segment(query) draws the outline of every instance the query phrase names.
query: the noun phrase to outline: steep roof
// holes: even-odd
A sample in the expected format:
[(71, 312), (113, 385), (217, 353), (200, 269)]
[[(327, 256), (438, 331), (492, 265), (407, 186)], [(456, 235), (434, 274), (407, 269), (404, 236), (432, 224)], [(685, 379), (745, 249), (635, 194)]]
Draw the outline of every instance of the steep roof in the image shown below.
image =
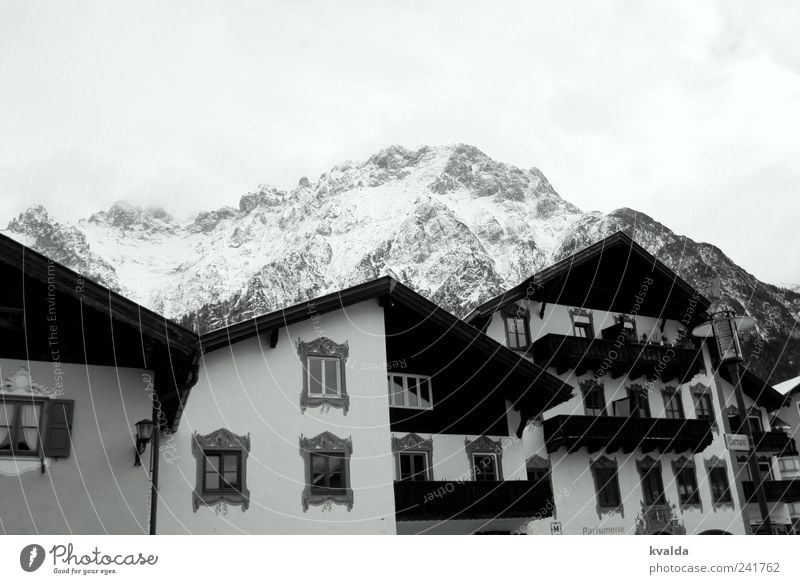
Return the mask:
[(536, 388), (536, 403), (541, 404), (547, 403), (551, 407), (569, 399), (572, 393), (572, 388), (541, 367), (522, 357), (434, 303), (428, 300), (390, 276), (386, 276), (304, 302), (206, 333), (200, 339), (200, 345), (204, 354), (260, 334), (271, 333), (277, 329), (308, 319), (310, 314), (323, 314), (371, 299), (376, 299), (383, 303), (389, 302), (398, 303), (424, 318), (427, 323), (439, 325), (442, 329), (468, 343), (470, 347), (481, 352), (487, 360), (491, 359), (504, 366), (517, 377), (525, 380), (525, 386), (532, 383)]
[[(739, 364), (739, 372), (743, 393), (755, 402), (758, 406), (763, 407), (768, 411), (774, 411), (780, 409), (784, 401), (783, 395), (765, 381)], [(732, 384), (733, 383), (728, 367), (721, 367), (718, 372), (725, 380)]]
[[(504, 306), (524, 298), (544, 302), (629, 313), (634, 304), (639, 304), (638, 314), (682, 320), (690, 301), (694, 301), (696, 318), (708, 309), (710, 302), (693, 287), (627, 235), (620, 231), (579, 251), (531, 276), (515, 287), (479, 305), (464, 319), (479, 326), (493, 313)], [(647, 278), (654, 281), (648, 286), (642, 302), (637, 302)]]
[(784, 396), (788, 396), (798, 392), (800, 392), (800, 376), (797, 376), (774, 385), (774, 389)]

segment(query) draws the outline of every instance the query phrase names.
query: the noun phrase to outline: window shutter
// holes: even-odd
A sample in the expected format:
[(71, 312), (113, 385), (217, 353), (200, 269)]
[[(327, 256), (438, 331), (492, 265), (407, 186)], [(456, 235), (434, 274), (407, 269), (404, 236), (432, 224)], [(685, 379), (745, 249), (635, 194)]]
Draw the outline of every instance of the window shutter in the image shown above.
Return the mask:
[(65, 458), (69, 456), (71, 444), (71, 433), (74, 405), (74, 400), (54, 400), (50, 401), (49, 408), (47, 414), (47, 421), (44, 439), (44, 455), (47, 457), (56, 457)]

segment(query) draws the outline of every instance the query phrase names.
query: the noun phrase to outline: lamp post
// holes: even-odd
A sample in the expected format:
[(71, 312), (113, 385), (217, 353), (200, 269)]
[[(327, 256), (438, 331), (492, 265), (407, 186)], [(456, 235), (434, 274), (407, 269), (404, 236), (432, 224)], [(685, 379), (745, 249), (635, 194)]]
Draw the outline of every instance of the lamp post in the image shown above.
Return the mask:
[(756, 323), (752, 317), (735, 316), (732, 311), (721, 311), (711, 315), (711, 320), (694, 328), (692, 334), (697, 337), (714, 338), (720, 359), (720, 367), (726, 367), (729, 372), (737, 405), (740, 415), (738, 433), (747, 436), (749, 447), (747, 451), (747, 462), (754, 488), (762, 520), (762, 530), (768, 533), (772, 533), (772, 528), (766, 496), (764, 491), (755, 451), (752, 429), (749, 423), (741, 382), (739, 363), (744, 360), (739, 338), (739, 332), (749, 329)]

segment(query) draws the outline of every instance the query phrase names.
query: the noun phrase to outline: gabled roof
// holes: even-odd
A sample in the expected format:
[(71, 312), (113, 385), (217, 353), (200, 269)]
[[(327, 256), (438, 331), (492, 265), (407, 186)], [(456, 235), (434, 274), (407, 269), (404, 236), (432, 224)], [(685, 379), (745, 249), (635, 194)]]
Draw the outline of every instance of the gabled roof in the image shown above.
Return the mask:
[(681, 320), (689, 301), (694, 300), (697, 306), (696, 313), (698, 317), (710, 307), (710, 302), (693, 287), (627, 235), (620, 231), (579, 251), (531, 276), (515, 287), (479, 305), (464, 319), (479, 326), (493, 313), (504, 306), (524, 298), (544, 302), (630, 313), (642, 288), (645, 278), (653, 278), (654, 285), (649, 286), (638, 312), (644, 315)]
[(25, 333), (21, 349), (26, 357), (34, 359), (40, 354), (42, 334), (28, 334), (45, 321), (44, 312), (37, 303), (45, 300), (31, 288), (33, 282), (58, 295), (62, 302), (69, 302), (69, 307), (59, 305), (58, 321), (64, 338), (59, 352), (61, 361), (125, 367), (139, 367), (154, 371), (153, 388), (159, 397), (164, 425), (174, 429), (177, 425), (183, 403), (196, 379), (196, 349), (197, 335), (166, 318), (8, 237), (0, 233), (0, 264), (19, 272), (23, 277), (18, 281), (7, 284), (7, 294), (25, 308)]
[(572, 388), (544, 369), (519, 355), (389, 276), (385, 276), (355, 286), (278, 310), (238, 323), (206, 333), (200, 339), (200, 346), (204, 354), (260, 334), (266, 334), (300, 321), (306, 320), (313, 314), (322, 314), (344, 308), (370, 299), (401, 304), (422, 317), (429, 323), (437, 324), (484, 354), (487, 359), (494, 359), (536, 386), (538, 392), (542, 393), (537, 401), (548, 401), (551, 407), (569, 399), (572, 393)]

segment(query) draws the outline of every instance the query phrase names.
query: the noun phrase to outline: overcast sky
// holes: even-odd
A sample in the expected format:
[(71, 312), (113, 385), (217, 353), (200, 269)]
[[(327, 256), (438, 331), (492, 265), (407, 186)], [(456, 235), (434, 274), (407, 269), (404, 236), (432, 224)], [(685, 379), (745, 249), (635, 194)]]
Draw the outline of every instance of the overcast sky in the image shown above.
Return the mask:
[(647, 213), (676, 231), (717, 245), (762, 280), (800, 283), (800, 2), (640, 2), (484, 2), (377, 1), (353, 2), (120, 2), (92, 0), (83, 2), (6, 2), (0, 6), (0, 225), (32, 203), (43, 203), (58, 219), (77, 219), (119, 200), (159, 205), (178, 216), (231, 203), (261, 182), (293, 187), (302, 175), (316, 176), (342, 160), (361, 159), (388, 145), (470, 143), (497, 159), (526, 168), (537, 165), (563, 197), (585, 210), (609, 211), (625, 205)]

